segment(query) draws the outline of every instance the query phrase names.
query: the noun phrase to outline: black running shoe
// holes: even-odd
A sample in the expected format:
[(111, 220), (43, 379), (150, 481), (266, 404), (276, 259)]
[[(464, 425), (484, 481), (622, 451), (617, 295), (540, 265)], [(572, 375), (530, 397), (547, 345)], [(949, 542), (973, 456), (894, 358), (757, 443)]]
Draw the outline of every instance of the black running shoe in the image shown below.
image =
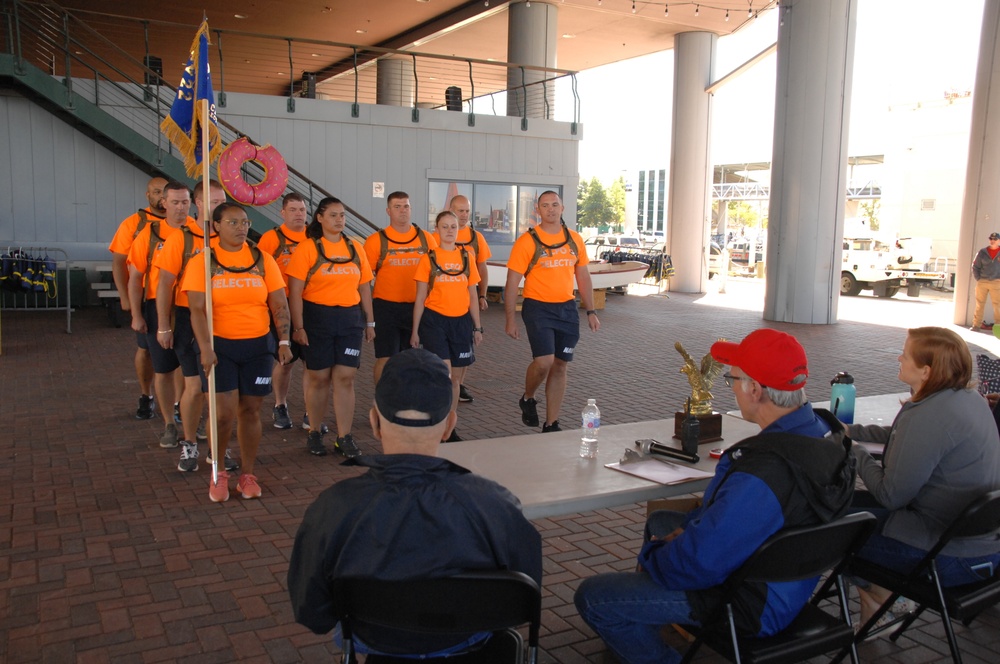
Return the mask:
[(449, 437), (444, 441), (445, 443), (460, 442), (463, 440), (457, 433), (457, 430), (453, 429)]
[(135, 418), (141, 420), (148, 420), (154, 418), (154, 409), (155, 401), (152, 396), (144, 395), (140, 395), (138, 402), (138, 406), (135, 414)]
[(558, 419), (550, 424), (544, 424), (542, 427), (542, 433), (562, 431), (559, 425)]
[(278, 429), (288, 429), (292, 428), (293, 424), (290, 418), (286, 404), (282, 404), (274, 407), (272, 410), (272, 418), (274, 422), (274, 427)]
[(464, 403), (470, 403), (474, 401), (474, 398), (464, 385), (460, 385), (459, 398), (459, 402)]
[(335, 449), (349, 459), (355, 458), (361, 455), (361, 452), (354, 440), (352, 435), (349, 433), (344, 436), (336, 438)]
[(322, 434), (317, 431), (310, 431), (307, 440), (307, 447), (310, 454), (317, 456), (324, 456), (328, 454), (328, 452), (322, 441)]
[(536, 405), (538, 404), (534, 398), (524, 399), (523, 397), (519, 400), (519, 404), (522, 414), (522, 422), (529, 427), (535, 427), (539, 426), (539, 422)]

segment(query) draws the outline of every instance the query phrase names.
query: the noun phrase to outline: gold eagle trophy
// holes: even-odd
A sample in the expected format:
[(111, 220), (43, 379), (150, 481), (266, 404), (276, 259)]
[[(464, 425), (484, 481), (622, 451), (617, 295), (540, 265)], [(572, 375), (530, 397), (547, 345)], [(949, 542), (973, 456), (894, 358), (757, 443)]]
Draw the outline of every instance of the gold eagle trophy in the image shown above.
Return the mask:
[(691, 395), (688, 401), (687, 412), (675, 412), (674, 438), (680, 440), (684, 420), (688, 415), (695, 416), (699, 421), (698, 444), (722, 440), (722, 423), (721, 414), (713, 411), (711, 401), (713, 397), (711, 390), (715, 379), (722, 374), (724, 365), (716, 361), (709, 352), (702, 359), (699, 366), (679, 341), (675, 342), (675, 348), (685, 360), (680, 371), (686, 375), (691, 387)]

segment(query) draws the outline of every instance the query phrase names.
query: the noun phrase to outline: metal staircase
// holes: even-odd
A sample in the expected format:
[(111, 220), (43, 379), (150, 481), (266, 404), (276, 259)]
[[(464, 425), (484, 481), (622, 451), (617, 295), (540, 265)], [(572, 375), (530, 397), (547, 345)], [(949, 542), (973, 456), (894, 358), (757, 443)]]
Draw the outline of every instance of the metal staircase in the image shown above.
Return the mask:
[[(0, 62), (0, 87), (14, 88), (148, 174), (193, 184), (174, 148), (160, 132), (159, 125), (169, 111), (177, 90), (151, 69), (125, 52), (69, 11), (51, 2), (23, 2), (19, 0), (4, 0), (3, 5)], [(312, 210), (322, 198), (333, 195), (289, 165), (289, 176), (285, 193), (298, 192), (306, 198)], [(260, 234), (280, 223), (280, 199), (267, 205), (247, 208), (255, 231)], [(362, 239), (379, 228), (346, 205), (348, 233)], [(223, 145), (227, 145), (245, 135), (221, 119), (218, 124)], [(251, 183), (263, 180), (265, 170), (255, 161), (243, 165), (243, 177)]]

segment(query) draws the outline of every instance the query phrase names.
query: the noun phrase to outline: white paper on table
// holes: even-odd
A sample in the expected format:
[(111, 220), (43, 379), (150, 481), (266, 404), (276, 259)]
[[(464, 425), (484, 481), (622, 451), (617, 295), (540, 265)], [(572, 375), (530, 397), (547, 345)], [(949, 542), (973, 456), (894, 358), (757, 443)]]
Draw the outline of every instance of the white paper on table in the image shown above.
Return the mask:
[(673, 484), (713, 477), (713, 473), (706, 472), (698, 469), (655, 459), (647, 460), (625, 464), (617, 463), (606, 464), (607, 468), (623, 472), (663, 484)]

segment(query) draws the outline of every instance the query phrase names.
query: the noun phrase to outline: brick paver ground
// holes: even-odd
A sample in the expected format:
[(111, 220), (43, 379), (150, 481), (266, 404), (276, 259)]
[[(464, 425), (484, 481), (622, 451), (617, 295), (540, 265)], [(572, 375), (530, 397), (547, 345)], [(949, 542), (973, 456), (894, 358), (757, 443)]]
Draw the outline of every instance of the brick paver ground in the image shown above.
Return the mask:
[[(4, 311), (0, 320), (0, 416), (4, 433), (0, 439), (0, 662), (327, 662), (337, 653), (328, 637), (313, 635), (293, 621), (286, 593), (287, 558), (303, 511), (322, 488), (360, 471), (339, 466), (338, 457), (315, 458), (306, 453), (304, 431), (279, 431), (270, 427), (270, 403), (265, 403), (263, 438), (257, 472), (265, 494), (262, 500), (212, 504), (207, 497), (208, 468), (184, 475), (176, 470), (178, 451), (158, 448), (160, 421), (133, 420), (137, 386), (132, 366), (133, 338), (129, 330), (110, 327), (101, 309), (83, 309), (74, 314), (72, 335), (66, 335), (58, 314)], [(585, 332), (571, 369), (562, 422), (573, 428), (586, 398), (597, 398), (605, 424), (664, 418), (682, 404), (688, 390), (673, 343), (680, 340), (699, 359), (717, 336), (738, 339), (761, 325), (761, 285), (730, 279), (727, 295), (609, 295), (599, 334)], [(575, 613), (571, 597), (581, 578), (604, 571), (632, 569), (645, 511), (643, 504), (535, 521), (545, 544), (542, 662), (609, 662), (613, 659)], [(812, 373), (808, 391), (817, 401), (829, 398), (829, 378), (842, 369), (855, 374), (859, 396), (901, 391), (896, 360), (908, 326), (951, 323), (951, 306), (939, 296), (911, 300), (899, 295), (891, 301), (863, 297), (840, 300), (841, 323), (830, 326), (770, 324), (797, 335), (808, 351)], [(459, 430), (465, 439), (524, 434), (516, 406), (529, 353), (526, 341), (515, 342), (504, 335), (502, 310), (496, 305), (483, 316), (487, 337), (466, 383), (477, 399), (460, 407)], [(864, 661), (931, 662), (948, 658), (941, 626), (923, 623), (896, 644), (881, 639), (862, 647)], [(1000, 649), (1000, 612), (992, 609), (970, 628), (959, 627), (966, 662), (997, 662)], [(377, 451), (364, 408), (372, 398), (370, 347), (358, 376), (355, 434), (364, 452)], [(1000, 339), (962, 330), (975, 351), (1000, 355)], [(303, 411), (297, 367), (289, 403), (297, 425)], [(714, 406), (721, 411), (736, 408), (730, 392), (722, 387)], [(698, 661), (719, 660), (707, 650)]]

